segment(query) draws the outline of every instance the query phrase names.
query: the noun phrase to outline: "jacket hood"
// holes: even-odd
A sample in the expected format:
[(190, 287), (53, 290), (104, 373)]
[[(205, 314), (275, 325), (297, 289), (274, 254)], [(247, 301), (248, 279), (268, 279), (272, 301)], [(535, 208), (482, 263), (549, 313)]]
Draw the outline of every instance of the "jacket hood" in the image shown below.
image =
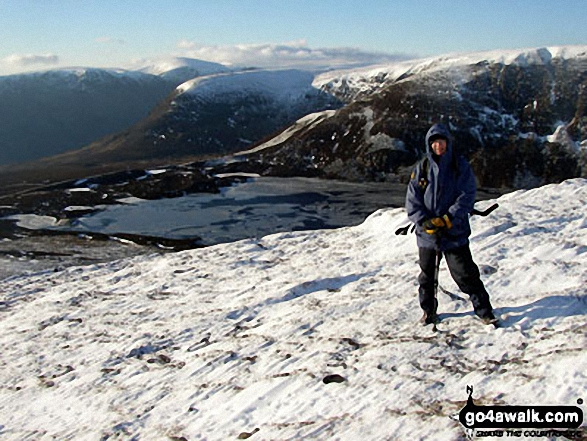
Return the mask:
[(447, 141), (447, 153), (451, 153), (452, 147), (451, 135), (450, 132), (446, 126), (442, 124), (434, 124), (428, 131), (425, 139), (426, 145), (426, 153), (432, 153), (430, 146), (430, 141), (435, 137), (444, 137)]

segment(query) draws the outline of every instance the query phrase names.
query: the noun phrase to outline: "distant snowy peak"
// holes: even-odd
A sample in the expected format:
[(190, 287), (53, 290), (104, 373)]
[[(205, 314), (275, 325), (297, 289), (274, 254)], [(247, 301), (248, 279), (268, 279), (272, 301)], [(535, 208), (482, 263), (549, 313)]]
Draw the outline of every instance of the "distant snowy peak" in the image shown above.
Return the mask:
[(51, 74), (68, 76), (69, 75), (77, 76), (79, 78), (90, 76), (96, 76), (100, 75), (116, 77), (124, 77), (143, 78), (151, 76), (140, 72), (119, 68), (104, 68), (82, 67), (67, 67), (61, 69), (42, 72), (38, 73), (38, 75), (49, 75)]
[(288, 100), (301, 98), (310, 93), (318, 92), (313, 86), (314, 75), (310, 72), (298, 70), (252, 70), (248, 71), (216, 75), (194, 79), (183, 84), (178, 87), (178, 93), (208, 99), (219, 96), (235, 95), (239, 96), (257, 94), (270, 96), (275, 99)]
[(0, 84), (10, 85), (12, 87), (20, 83), (27, 84), (35, 83), (53, 87), (58, 87), (66, 85), (76, 85), (90, 82), (94, 83), (126, 80), (137, 81), (152, 81), (158, 78), (146, 73), (122, 69), (112, 68), (105, 69), (101, 68), (77, 67), (69, 67), (60, 69), (42, 71), (11, 75), (0, 77)]
[(186, 68), (200, 71), (201, 75), (208, 75), (210, 74), (229, 71), (229, 68), (221, 64), (196, 59), (181, 57), (171, 57), (152, 61), (149, 65), (137, 70), (155, 75), (163, 75), (177, 69)]
[(30, 72), (5, 76), (0, 76), (0, 81), (5, 80), (26, 79), (30, 80), (35, 79), (58, 78), (75, 78), (82, 79), (86, 77), (91, 77), (95, 78), (100, 76), (107, 77), (130, 78), (137, 80), (148, 78), (157, 77), (180, 84), (196, 77), (228, 72), (232, 70), (221, 64), (183, 57), (172, 57), (160, 59), (141, 61), (128, 68), (112, 68), (78, 67), (77, 66)]
[(163, 78), (180, 84), (197, 77), (229, 72), (229, 68), (221, 64), (201, 60), (182, 57), (173, 57), (147, 61), (145, 66), (138, 69), (141, 72), (159, 76)]
[(331, 71), (317, 76), (314, 82), (314, 86), (346, 98), (348, 102), (361, 95), (368, 94), (390, 84), (415, 75), (446, 71), (457, 73), (468, 66), (488, 64), (495, 64), (525, 66), (536, 65), (549, 65), (553, 59), (587, 61), (587, 45), (567, 46), (547, 47), (513, 50), (506, 50), (450, 54), (377, 66), (372, 66), (360, 69)]

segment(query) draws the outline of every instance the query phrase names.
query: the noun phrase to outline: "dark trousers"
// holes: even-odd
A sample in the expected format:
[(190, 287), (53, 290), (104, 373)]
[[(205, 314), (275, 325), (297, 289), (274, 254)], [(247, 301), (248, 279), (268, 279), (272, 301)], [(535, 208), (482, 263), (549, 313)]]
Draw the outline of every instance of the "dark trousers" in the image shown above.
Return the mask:
[[(480, 272), (473, 260), (469, 246), (465, 246), (442, 252), (445, 258), (452, 277), (461, 290), (469, 296), (476, 314), (480, 317), (486, 317), (492, 314), (493, 309), (490, 302), (489, 296), (480, 278)], [(419, 248), (419, 260), (421, 271), (418, 280), (420, 285), (419, 292), (419, 299), (421, 307), (427, 314), (436, 313), (438, 302), (435, 296), (434, 278), (436, 263), (436, 249)]]

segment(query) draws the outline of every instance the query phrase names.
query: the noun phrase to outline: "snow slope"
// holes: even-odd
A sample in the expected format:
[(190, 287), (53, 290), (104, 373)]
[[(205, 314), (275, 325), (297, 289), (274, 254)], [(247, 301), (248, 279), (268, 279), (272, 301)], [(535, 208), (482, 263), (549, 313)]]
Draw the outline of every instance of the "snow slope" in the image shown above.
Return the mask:
[[(472, 218), (472, 249), (497, 312), (503, 318), (504, 328), (491, 330), (473, 317), (470, 304), (439, 293), (442, 322), (437, 333), (415, 324), (421, 315), (416, 301), (417, 253), (414, 236), (395, 236), (394, 231), (406, 222), (404, 209), (384, 209), (373, 214), (360, 226), (324, 231), (286, 233), (174, 254), (146, 256), (104, 264), (10, 278), (1, 282), (0, 325), (0, 435), (6, 440), (85, 439), (159, 439), (223, 440), (249, 436), (254, 440), (284, 439), (357, 440), (419, 439), (464, 440), (464, 431), (451, 417), (466, 404), (466, 385), (473, 385), (476, 403), (575, 405), (587, 396), (587, 217), (587, 180), (578, 179), (533, 190), (515, 192), (499, 198), (500, 208), (488, 218)], [(443, 265), (439, 279), (444, 290), (460, 295)], [(336, 373), (343, 382), (325, 384), (324, 379)]]

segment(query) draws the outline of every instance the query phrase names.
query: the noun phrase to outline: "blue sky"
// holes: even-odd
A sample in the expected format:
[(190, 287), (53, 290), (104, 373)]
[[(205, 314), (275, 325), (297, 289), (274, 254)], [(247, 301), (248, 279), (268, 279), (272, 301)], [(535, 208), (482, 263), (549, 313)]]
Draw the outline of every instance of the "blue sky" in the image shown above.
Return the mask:
[(106, 0), (0, 0), (0, 75), (24, 71), (70, 66), (125, 67), (140, 65), (140, 60), (166, 56), (187, 56), (236, 65), (288, 65), (300, 63), (382, 62), (402, 56), (427, 56), (447, 53), (563, 45), (587, 44), (587, 3), (583, 0), (417, 0), (405, 1), (381, 0)]

